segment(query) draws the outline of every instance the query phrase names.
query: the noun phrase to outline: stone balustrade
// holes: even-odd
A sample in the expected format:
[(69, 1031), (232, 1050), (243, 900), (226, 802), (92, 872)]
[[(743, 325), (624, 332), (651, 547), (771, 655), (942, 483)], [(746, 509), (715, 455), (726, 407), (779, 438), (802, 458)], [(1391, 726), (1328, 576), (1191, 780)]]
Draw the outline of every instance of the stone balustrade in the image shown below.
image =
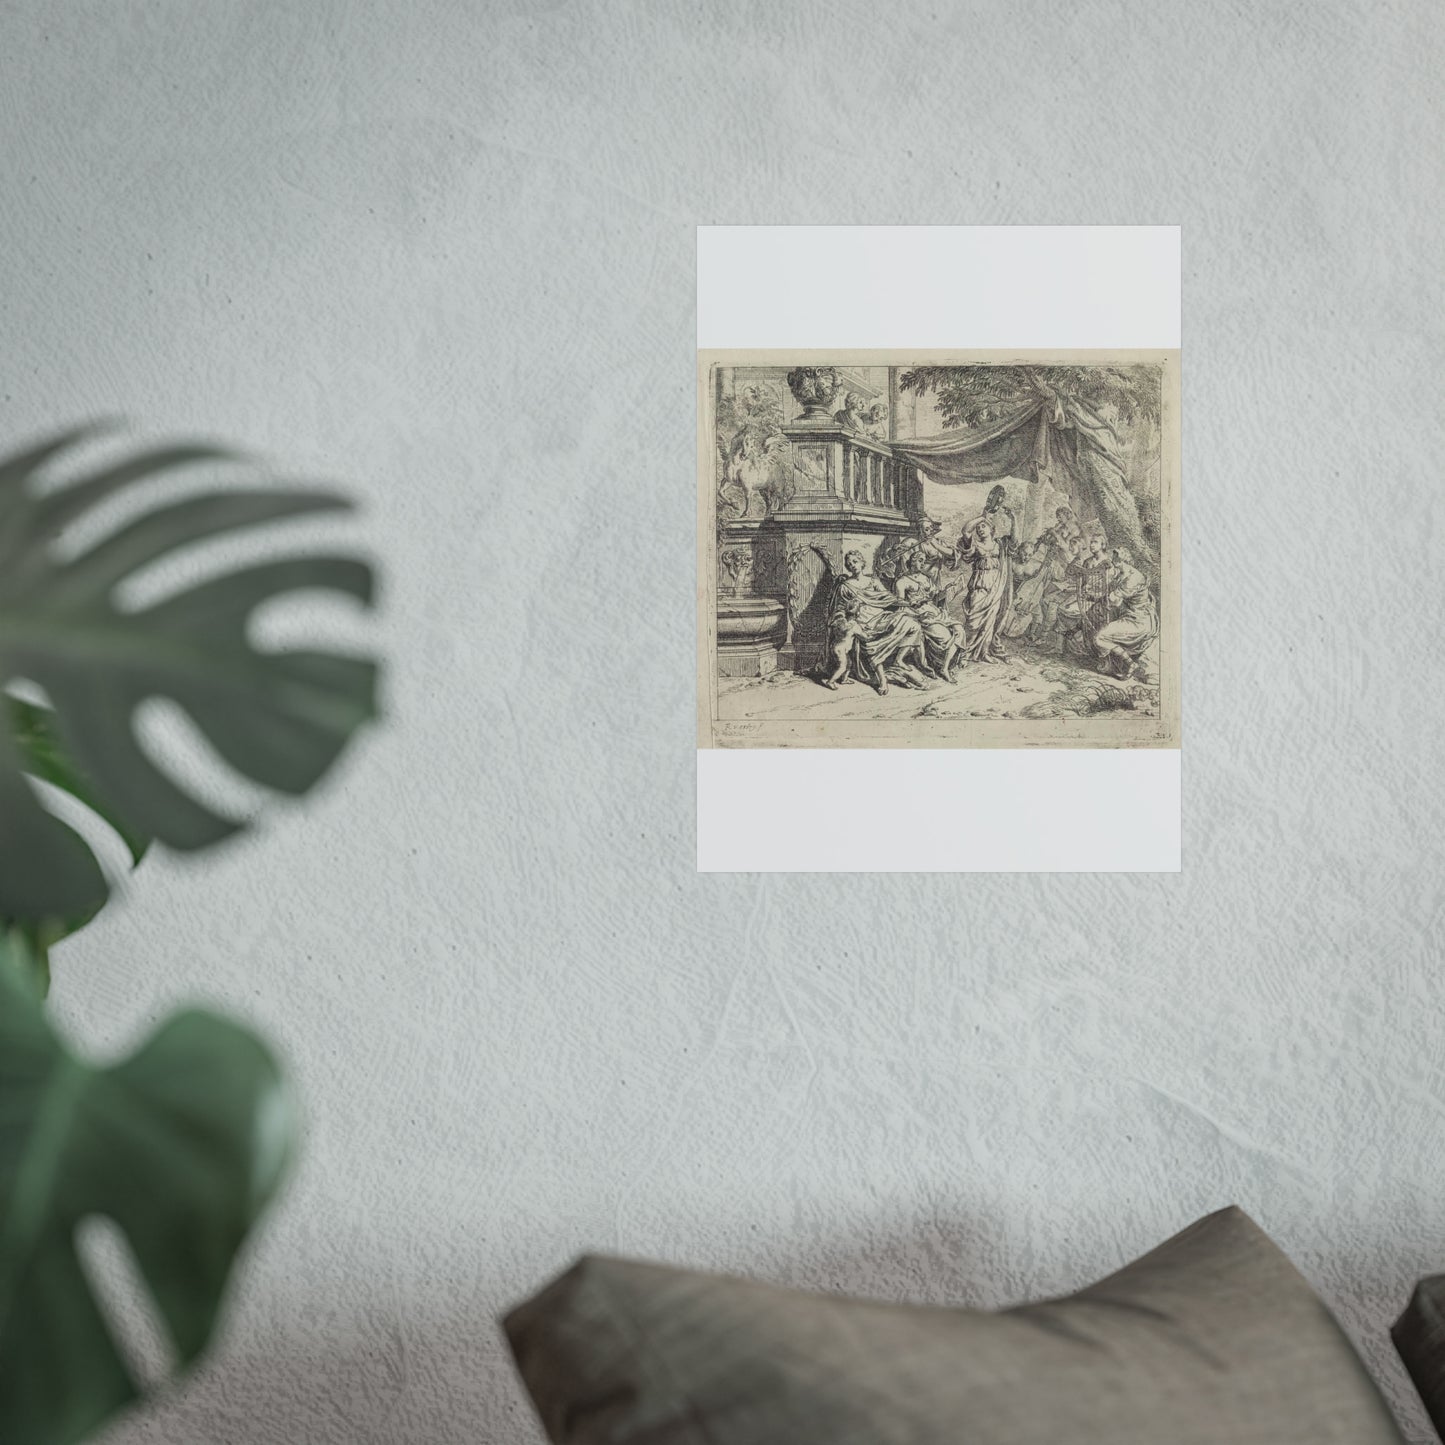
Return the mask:
[(922, 516), (921, 489), (916, 466), (894, 453), (888, 443), (853, 433), (832, 421), (824, 423), (800, 421), (783, 429), (792, 450), (794, 492), (782, 512), (815, 506), (825, 498), (833, 500), (830, 509), (842, 516), (862, 508), (889, 511), (914, 521)]
[[(870, 559), (885, 539), (917, 534), (923, 516), (922, 487), (917, 468), (882, 441), (855, 432), (821, 410), (782, 428), (790, 450), (792, 485), (766, 517), (727, 522), (720, 527), (718, 621), (719, 671), (726, 676), (764, 676), (777, 669), (803, 671), (816, 665), (825, 647), (833, 578), (842, 575), (844, 553), (857, 548)], [(761, 605), (765, 600), (779, 604), (775, 622), (771, 610)]]

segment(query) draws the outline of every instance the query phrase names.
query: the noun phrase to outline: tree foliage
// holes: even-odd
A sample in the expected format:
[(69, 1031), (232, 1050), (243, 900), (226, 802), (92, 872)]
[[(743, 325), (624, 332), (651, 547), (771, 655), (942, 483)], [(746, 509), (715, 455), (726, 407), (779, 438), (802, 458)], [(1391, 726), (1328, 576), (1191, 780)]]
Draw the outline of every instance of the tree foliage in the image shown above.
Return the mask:
[(900, 389), (923, 395), (933, 393), (936, 406), (947, 427), (982, 428), (1002, 419), (1025, 403), (1049, 394), (1064, 402), (1075, 401), (1109, 422), (1131, 427), (1144, 420), (1158, 424), (1160, 408), (1159, 369), (1154, 364), (1025, 366), (986, 364), (956, 367), (919, 367), (903, 371), (899, 378)]

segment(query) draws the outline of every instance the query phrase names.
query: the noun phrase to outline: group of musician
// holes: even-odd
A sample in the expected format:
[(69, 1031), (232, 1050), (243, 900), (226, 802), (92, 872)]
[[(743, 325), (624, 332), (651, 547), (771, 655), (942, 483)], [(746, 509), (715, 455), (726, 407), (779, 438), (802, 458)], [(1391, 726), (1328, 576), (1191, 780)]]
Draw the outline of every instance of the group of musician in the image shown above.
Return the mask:
[(922, 538), (905, 540), (894, 555), (892, 580), (869, 573), (862, 553), (850, 551), (844, 559), (844, 575), (835, 588), (829, 627), (829, 653), (818, 679), (830, 689), (855, 676), (886, 694), (890, 682), (909, 687), (927, 687), (929, 677), (953, 683), (962, 663), (995, 664), (1009, 660), (1005, 645), (1012, 639), (1089, 662), (1101, 672), (1120, 680), (1146, 673), (1145, 657), (1158, 633), (1158, 612), (1148, 581), (1125, 546), (1110, 547), (1103, 529), (1083, 530), (1070, 507), (1057, 508), (1054, 525), (1030, 540), (1023, 540), (1002, 486), (991, 490), (983, 514), (966, 525), (952, 549), (940, 543), (938, 523), (931, 523)]

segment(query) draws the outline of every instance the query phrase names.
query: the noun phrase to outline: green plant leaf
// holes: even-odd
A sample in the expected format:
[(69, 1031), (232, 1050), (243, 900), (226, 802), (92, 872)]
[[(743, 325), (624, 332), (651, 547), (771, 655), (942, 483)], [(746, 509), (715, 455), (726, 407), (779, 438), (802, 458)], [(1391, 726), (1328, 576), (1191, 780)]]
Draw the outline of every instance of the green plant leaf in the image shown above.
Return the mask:
[[(104, 820), (116, 832), (128, 850), (133, 865), (139, 865), (151, 839), (131, 828), (96, 793), (93, 786), (64, 752), (51, 710), (13, 697), (0, 698), (9, 713), (10, 729), (27, 772), (73, 797)], [(49, 989), (49, 947), (86, 925), (102, 905), (99, 901), (68, 917), (32, 918), (19, 927), (34, 955), (45, 990)]]
[[(371, 660), (309, 650), (262, 652), (251, 645), (246, 632), (251, 615), (263, 602), (300, 589), (324, 589), (370, 603), (374, 578), (365, 561), (315, 553), (252, 565), (202, 582), (133, 611), (116, 604), (116, 588), (175, 551), (239, 529), (347, 508), (347, 499), (322, 491), (270, 487), (210, 491), (146, 510), (74, 558), (59, 555), (54, 542), (64, 529), (135, 484), (194, 463), (235, 459), (213, 447), (184, 445), (142, 452), (44, 492), (36, 488), (38, 470), (89, 434), (75, 430), (0, 463), (0, 689), (23, 678), (44, 690), (54, 714), (44, 719), (75, 791), (118, 827), (132, 847), (152, 837), (177, 849), (205, 848), (239, 828), (183, 788), (140, 747), (135, 734), (134, 713), (145, 700), (164, 697), (180, 705), (225, 761), (256, 783), (296, 796), (310, 789), (329, 768), (357, 728), (374, 714), (376, 668)], [(41, 805), (23, 773), (45, 777), (46, 760), (7, 730), (0, 730), (0, 919), (67, 919), (86, 916), (104, 901), (109, 887), (88, 844)]]
[(136, 1053), (109, 1068), (93, 1068), (63, 1046), (24, 984), (13, 934), (0, 937), (0, 1440), (26, 1445), (72, 1445), (139, 1394), (76, 1254), (75, 1230), (86, 1216), (107, 1216), (122, 1229), (174, 1345), (180, 1367), (191, 1365), (208, 1343), (238, 1250), (280, 1182), (294, 1135), (294, 1113), (274, 1062), (259, 1041), (232, 1022), (198, 1010), (174, 1015)]
[(0, 926), (0, 971), (7, 972), (30, 996), (42, 1001), (49, 992), (50, 976), (47, 944), (39, 935), (39, 927), (34, 924), (13, 924), (8, 926)]
[(94, 786), (63, 751), (53, 710), (9, 696), (3, 700), (8, 705), (11, 729), (23, 758), (26, 771), (75, 798), (104, 820), (117, 834), (125, 845), (133, 864), (139, 864), (152, 839), (130, 826), (96, 792)]

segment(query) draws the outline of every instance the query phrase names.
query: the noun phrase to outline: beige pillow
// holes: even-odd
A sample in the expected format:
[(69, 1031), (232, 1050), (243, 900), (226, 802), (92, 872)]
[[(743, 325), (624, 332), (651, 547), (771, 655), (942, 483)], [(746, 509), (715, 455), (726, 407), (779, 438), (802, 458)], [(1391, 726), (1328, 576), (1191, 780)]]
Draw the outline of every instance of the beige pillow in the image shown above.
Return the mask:
[(504, 1320), (517, 1365), (555, 1445), (1297, 1445), (1401, 1445), (1402, 1437), (1347, 1338), (1288, 1258), (1237, 1208), (1210, 1215), (1110, 1277), (1071, 1296), (997, 1313), (859, 1301), (618, 1259), (587, 1257)]

